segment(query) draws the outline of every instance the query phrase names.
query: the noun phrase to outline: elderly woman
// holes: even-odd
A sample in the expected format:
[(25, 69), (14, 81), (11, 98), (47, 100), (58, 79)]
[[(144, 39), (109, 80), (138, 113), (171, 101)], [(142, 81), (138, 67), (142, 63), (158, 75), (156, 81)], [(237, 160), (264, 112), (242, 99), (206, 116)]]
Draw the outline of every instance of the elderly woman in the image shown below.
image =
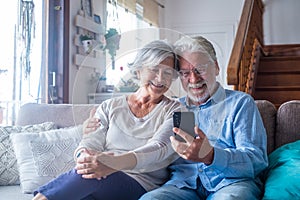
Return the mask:
[(83, 135), (83, 139), (75, 152), (76, 162), (77, 163), (75, 169), (62, 175), (51, 182), (39, 188), (35, 193), (34, 200), (40, 199), (57, 200), (73, 199), (71, 200), (82, 199), (117, 200), (121, 199), (132, 200), (137, 199), (145, 193), (158, 187), (168, 179), (168, 175), (167, 166), (179, 156), (172, 150), (169, 137), (172, 133), (172, 116), (173, 112), (180, 110), (180, 104), (168, 98), (164, 94), (169, 88), (173, 79), (177, 78), (176, 65), (176, 56), (173, 51), (173, 47), (165, 41), (157, 40), (146, 45), (139, 50), (134, 61), (130, 66), (133, 73), (140, 81), (140, 88), (134, 93), (127, 96), (118, 97), (107, 100), (98, 107), (93, 118), (97, 118), (101, 123), (96, 131)]

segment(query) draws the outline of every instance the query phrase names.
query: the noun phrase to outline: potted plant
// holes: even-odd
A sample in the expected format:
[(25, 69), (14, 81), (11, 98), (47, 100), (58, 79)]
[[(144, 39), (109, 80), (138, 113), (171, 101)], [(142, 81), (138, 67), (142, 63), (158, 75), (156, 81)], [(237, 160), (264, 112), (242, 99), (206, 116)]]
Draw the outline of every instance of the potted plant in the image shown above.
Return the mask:
[(109, 54), (110, 54), (112, 62), (112, 69), (116, 68), (115, 67), (115, 60), (116, 52), (119, 48), (119, 45), (121, 36), (115, 28), (110, 28), (104, 36), (106, 41), (106, 44), (104, 49), (107, 49)]
[(92, 49), (93, 46), (92, 43), (93, 38), (91, 36), (87, 35), (80, 35), (80, 40), (83, 46), (84, 50), (86, 53), (90, 53)]

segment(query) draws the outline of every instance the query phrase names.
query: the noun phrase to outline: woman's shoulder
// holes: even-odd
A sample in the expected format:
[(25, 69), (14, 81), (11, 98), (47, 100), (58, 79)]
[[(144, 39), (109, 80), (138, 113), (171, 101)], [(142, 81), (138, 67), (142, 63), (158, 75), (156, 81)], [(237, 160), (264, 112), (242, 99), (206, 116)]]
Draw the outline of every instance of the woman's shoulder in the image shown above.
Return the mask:
[(127, 96), (125, 95), (120, 96), (114, 97), (107, 99), (101, 103), (102, 106), (107, 107), (124, 105), (125, 102), (126, 104), (126, 100)]

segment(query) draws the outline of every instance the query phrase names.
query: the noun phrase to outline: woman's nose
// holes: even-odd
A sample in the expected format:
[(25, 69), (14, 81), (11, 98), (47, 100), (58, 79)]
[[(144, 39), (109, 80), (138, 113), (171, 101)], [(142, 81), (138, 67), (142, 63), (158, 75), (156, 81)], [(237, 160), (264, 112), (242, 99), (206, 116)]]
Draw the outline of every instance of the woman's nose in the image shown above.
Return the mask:
[(159, 70), (156, 74), (156, 76), (159, 81), (163, 80), (163, 75), (164, 77), (163, 73), (164, 75), (163, 70)]

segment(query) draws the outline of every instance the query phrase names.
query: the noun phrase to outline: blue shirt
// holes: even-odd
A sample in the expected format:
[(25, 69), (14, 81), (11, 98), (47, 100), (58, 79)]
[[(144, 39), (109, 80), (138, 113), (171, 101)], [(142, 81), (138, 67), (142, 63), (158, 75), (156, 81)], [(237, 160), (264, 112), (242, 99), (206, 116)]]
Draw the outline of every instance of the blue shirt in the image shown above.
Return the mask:
[(179, 99), (182, 104), (195, 113), (196, 119), (196, 123), (207, 137), (214, 148), (214, 156), (213, 161), (209, 166), (202, 163), (197, 163), (185, 160), (181, 158), (176, 161), (170, 166), (171, 174), (171, 178), (166, 184), (174, 185), (180, 188), (185, 187), (193, 189), (197, 189), (197, 178), (199, 177), (203, 186), (207, 191), (214, 192), (225, 186), (235, 182), (252, 179), (255, 180), (259, 174), (267, 167), (268, 163), (267, 153), (266, 149), (267, 145), (266, 133), (263, 122), (255, 102), (251, 96), (242, 92), (230, 90), (225, 90), (220, 84), (215, 94), (205, 103), (199, 106), (195, 106), (189, 105), (185, 97)]

